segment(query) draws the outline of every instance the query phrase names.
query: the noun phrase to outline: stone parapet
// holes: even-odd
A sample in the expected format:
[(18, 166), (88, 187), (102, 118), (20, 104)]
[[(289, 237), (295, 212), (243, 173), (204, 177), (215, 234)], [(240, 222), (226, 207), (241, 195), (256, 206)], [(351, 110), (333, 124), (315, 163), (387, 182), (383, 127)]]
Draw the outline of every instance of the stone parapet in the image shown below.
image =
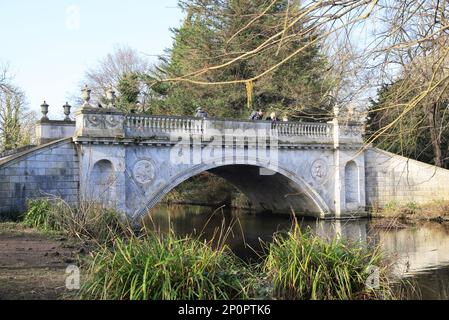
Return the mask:
[(125, 138), (124, 126), (125, 114), (114, 110), (115, 109), (107, 109), (88, 107), (82, 107), (75, 114), (76, 122), (75, 137), (98, 138), (104, 137), (109, 138)]
[(38, 144), (44, 144), (53, 141), (74, 136), (75, 132), (75, 121), (65, 120), (54, 120), (42, 119), (36, 123), (36, 139)]
[[(257, 121), (227, 119), (186, 117), (176, 116), (162, 116), (139, 114), (125, 114), (112, 109), (90, 108), (81, 108), (76, 114), (76, 124), (75, 141), (91, 142), (109, 140), (124, 143), (130, 141), (136, 141), (143, 143), (154, 141), (172, 141), (180, 139), (210, 142), (210, 138), (217, 138), (222, 140), (243, 141), (249, 146), (253, 137), (264, 137), (281, 145), (293, 145), (316, 144), (333, 145), (337, 139), (340, 144), (359, 145), (363, 144), (363, 126), (356, 124), (339, 125), (332, 122), (328, 123), (285, 122)], [(339, 130), (332, 129), (335, 125), (340, 126)]]

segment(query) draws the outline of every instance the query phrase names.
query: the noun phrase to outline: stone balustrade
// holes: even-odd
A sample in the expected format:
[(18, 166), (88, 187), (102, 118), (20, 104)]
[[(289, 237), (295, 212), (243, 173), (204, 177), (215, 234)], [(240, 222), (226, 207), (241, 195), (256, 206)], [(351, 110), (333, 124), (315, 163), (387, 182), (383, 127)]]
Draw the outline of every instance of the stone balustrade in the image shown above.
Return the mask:
[(271, 126), (277, 131), (280, 136), (297, 136), (320, 137), (332, 137), (332, 124), (324, 123), (313, 123), (291, 122), (276, 122)]
[[(78, 111), (76, 122), (77, 128), (75, 136), (79, 138), (98, 138), (131, 139), (137, 138), (141, 140), (164, 139), (170, 140), (176, 136), (200, 136), (207, 141), (209, 136), (225, 136), (229, 138), (244, 139), (244, 137), (260, 136), (262, 135), (268, 138), (276, 138), (281, 143), (293, 144), (318, 143), (331, 144), (335, 142), (334, 136), (336, 132), (334, 129), (335, 123), (314, 123), (283, 121), (277, 122), (211, 118), (201, 118), (181, 116), (171, 116), (136, 114), (126, 114), (108, 109), (84, 108)], [(362, 143), (362, 127), (357, 124), (340, 125), (338, 132), (340, 143)]]
[[(138, 132), (175, 132), (200, 133), (204, 133), (205, 124), (213, 122), (213, 125), (208, 128), (214, 127), (220, 129), (256, 129), (265, 128), (274, 131), (281, 136), (298, 136), (321, 137), (330, 137), (332, 134), (332, 124), (314, 123), (289, 122), (254, 121), (240, 120), (218, 119), (202, 119), (191, 117), (169, 116), (139, 115), (127, 115), (125, 126), (131, 131), (135, 130)], [(218, 123), (222, 124), (217, 126)]]
[(138, 133), (146, 132), (144, 133), (169, 132), (203, 133), (203, 120), (197, 118), (174, 116), (166, 116), (144, 115), (128, 115), (125, 119), (125, 127), (128, 128), (131, 132), (135, 131)]
[(189, 117), (183, 116), (135, 114), (127, 114), (115, 109), (115, 93), (111, 88), (107, 93), (108, 104), (106, 108), (89, 105), (91, 90), (86, 87), (82, 90), (84, 103), (77, 111), (75, 121), (70, 120), (70, 110), (71, 106), (67, 103), (63, 106), (65, 117), (64, 121), (49, 120), (47, 116), (49, 105), (45, 102), (40, 106), (43, 116), (37, 127), (40, 144), (53, 140), (73, 136), (75, 141), (93, 141), (98, 140), (119, 142), (126, 139), (128, 143), (134, 139), (151, 141), (152, 140), (165, 140), (194, 137), (202, 141), (211, 141), (211, 137), (221, 136), (226, 140), (246, 140), (250, 138), (258, 137), (258, 141), (263, 136), (271, 140), (275, 139), (282, 144), (332, 144), (336, 148), (341, 144), (363, 144), (363, 125), (359, 123), (339, 123), (339, 108), (334, 106), (334, 119), (327, 123), (312, 123), (288, 121), (271, 121)]

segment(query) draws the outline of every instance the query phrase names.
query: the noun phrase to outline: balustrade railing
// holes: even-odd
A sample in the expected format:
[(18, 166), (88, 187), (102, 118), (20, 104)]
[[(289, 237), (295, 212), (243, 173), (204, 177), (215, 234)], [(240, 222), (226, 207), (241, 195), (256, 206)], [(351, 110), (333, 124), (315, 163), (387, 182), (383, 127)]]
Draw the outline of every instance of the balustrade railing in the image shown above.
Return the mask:
[(203, 130), (203, 120), (196, 118), (169, 116), (136, 115), (128, 115), (126, 118), (126, 126), (131, 129), (136, 129), (140, 131), (151, 132), (175, 132), (182, 131), (180, 132), (201, 133)]
[[(131, 132), (154, 133), (161, 133), (180, 132), (200, 134), (204, 132), (208, 119), (202, 119), (190, 117), (170, 116), (138, 115), (126, 115), (125, 125)], [(316, 138), (332, 136), (332, 124), (326, 123), (281, 122), (256, 121), (253, 122), (259, 126), (262, 124), (268, 129), (274, 130), (278, 136), (298, 136)], [(234, 128), (236, 123), (244, 123), (246, 128), (248, 128), (248, 122), (252, 123), (253, 121), (231, 120), (210, 119), (215, 123), (223, 121), (221, 128), (227, 128), (227, 123), (233, 123)]]
[(277, 131), (278, 135), (283, 136), (296, 136), (319, 137), (330, 137), (332, 134), (331, 130), (332, 126), (331, 124), (323, 123), (312, 123), (290, 122), (276, 122), (272, 124), (273, 129)]

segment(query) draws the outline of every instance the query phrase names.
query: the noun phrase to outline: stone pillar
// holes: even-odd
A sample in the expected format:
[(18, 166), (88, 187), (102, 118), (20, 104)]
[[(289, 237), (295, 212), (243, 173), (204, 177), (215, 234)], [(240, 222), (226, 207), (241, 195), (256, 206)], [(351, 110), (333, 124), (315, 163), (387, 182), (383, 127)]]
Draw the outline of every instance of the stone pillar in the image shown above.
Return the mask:
[(37, 144), (41, 145), (55, 140), (72, 137), (75, 131), (75, 122), (70, 120), (69, 116), (70, 112), (70, 105), (67, 104), (63, 106), (66, 116), (65, 120), (51, 120), (47, 117), (49, 106), (45, 101), (41, 106), (41, 111), (43, 115), (41, 119), (37, 122), (35, 127), (36, 139)]
[(334, 110), (334, 117), (332, 121), (333, 127), (333, 139), (334, 161), (334, 212), (337, 219), (341, 217), (342, 209), (342, 192), (341, 187), (342, 182), (340, 148), (340, 130), (338, 117), (339, 113), (339, 109), (338, 106), (335, 106), (333, 112)]
[(56, 140), (66, 138), (73, 137), (75, 130), (75, 121), (57, 120), (39, 120), (36, 124), (35, 128), (37, 144), (44, 144)]
[[(86, 87), (83, 91), (84, 104), (75, 112), (76, 127), (75, 134), (73, 141), (78, 144), (78, 148), (80, 171), (80, 195), (81, 201), (94, 201), (110, 206), (119, 211), (126, 212), (125, 167), (126, 146), (119, 144), (117, 140), (123, 139), (125, 135), (125, 114), (115, 109), (111, 103), (108, 108), (93, 107), (89, 104), (90, 98), (90, 90)], [(97, 194), (100, 186), (107, 187), (106, 193), (110, 199), (106, 196), (103, 198)]]
[(124, 127), (125, 115), (121, 112), (114, 110), (89, 107), (83, 107), (75, 112), (76, 126), (75, 135), (77, 140), (84, 138), (107, 138), (112, 139), (123, 138), (125, 134)]
[(123, 138), (125, 134), (124, 130), (125, 114), (115, 109), (112, 104), (107, 109), (91, 106), (89, 103), (91, 90), (86, 87), (82, 90), (84, 102), (82, 106), (75, 113), (76, 126), (75, 137), (74, 141), (92, 138), (103, 138), (110, 139)]

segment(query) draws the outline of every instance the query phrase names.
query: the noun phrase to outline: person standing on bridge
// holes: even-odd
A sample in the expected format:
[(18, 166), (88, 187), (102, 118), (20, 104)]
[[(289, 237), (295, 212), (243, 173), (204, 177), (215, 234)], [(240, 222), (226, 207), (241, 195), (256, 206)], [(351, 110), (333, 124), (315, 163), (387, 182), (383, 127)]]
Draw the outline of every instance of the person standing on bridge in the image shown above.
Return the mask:
[(196, 111), (195, 117), (204, 118), (206, 118), (208, 116), (206, 111), (203, 110), (202, 107), (198, 107)]
[(250, 116), (250, 120), (262, 120), (263, 118), (263, 113), (261, 109), (257, 110), (259, 111), (253, 111)]
[(272, 111), (274, 112), (271, 112), (270, 116), (267, 117), (266, 120), (277, 121), (279, 121), (279, 119), (276, 114), (276, 112)]

